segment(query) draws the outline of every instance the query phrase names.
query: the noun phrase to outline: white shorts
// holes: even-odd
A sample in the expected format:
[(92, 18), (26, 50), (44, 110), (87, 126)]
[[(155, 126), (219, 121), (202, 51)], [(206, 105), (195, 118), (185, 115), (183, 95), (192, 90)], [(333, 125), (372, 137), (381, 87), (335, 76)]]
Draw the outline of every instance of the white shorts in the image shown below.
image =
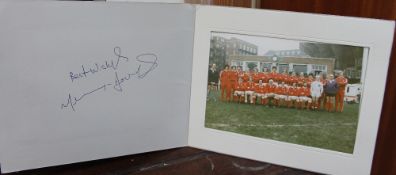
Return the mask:
[(300, 96), (299, 99), (301, 101), (306, 102), (304, 101), (312, 102), (312, 99), (308, 97), (304, 96)]
[(311, 92), (311, 96), (314, 97), (315, 97), (319, 98), (321, 95), (321, 93), (319, 92)]
[(272, 93), (266, 93), (265, 96), (266, 98), (270, 97), (269, 98), (275, 97), (276, 94)]
[(289, 102), (291, 100), (298, 100), (298, 97), (296, 96), (289, 96), (288, 98)]
[(254, 91), (245, 91), (245, 94), (248, 95), (254, 95)]
[(234, 95), (237, 96), (235, 95), (240, 95), (244, 96), (245, 92), (243, 91), (234, 91)]
[(264, 97), (266, 95), (262, 93), (256, 93), (254, 94), (258, 97)]
[(285, 99), (288, 97), (285, 95), (280, 95), (276, 94), (274, 98), (277, 99)]

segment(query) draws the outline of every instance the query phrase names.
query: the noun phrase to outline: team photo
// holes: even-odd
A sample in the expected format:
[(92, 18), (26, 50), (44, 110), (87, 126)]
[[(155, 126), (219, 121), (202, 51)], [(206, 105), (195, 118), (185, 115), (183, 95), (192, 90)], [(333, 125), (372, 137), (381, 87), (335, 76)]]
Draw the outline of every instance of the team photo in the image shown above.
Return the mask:
[(362, 88), (363, 63), (364, 51), (363, 47), (276, 38), (217, 32), (212, 32), (211, 35), (208, 74), (207, 97), (205, 119), (205, 127), (257, 137), (302, 145), (349, 153), (353, 153), (356, 134)]

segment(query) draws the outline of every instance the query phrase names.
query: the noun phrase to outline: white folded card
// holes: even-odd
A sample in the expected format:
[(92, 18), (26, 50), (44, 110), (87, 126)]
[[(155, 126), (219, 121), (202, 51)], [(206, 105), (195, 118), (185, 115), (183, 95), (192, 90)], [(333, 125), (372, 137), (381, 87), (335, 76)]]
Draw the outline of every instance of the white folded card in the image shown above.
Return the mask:
[(172, 148), (189, 146), (266, 162), (329, 174), (369, 174), (374, 150), (385, 85), (395, 22), (367, 19), (264, 10), (200, 6), (184, 4), (155, 4), (116, 2), (0, 2), (0, 163), (2, 173), (11, 172), (99, 159)]

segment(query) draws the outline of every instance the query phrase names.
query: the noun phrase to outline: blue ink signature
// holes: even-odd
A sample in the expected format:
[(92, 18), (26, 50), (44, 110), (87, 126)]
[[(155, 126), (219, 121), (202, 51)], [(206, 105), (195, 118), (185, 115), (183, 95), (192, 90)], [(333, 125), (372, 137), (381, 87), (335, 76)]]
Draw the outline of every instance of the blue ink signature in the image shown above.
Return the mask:
[[(113, 70), (115, 75), (114, 82), (110, 83), (105, 83), (96, 88), (85, 93), (79, 96), (73, 96), (69, 93), (67, 98), (67, 102), (61, 104), (61, 109), (70, 108), (74, 111), (77, 104), (88, 96), (96, 93), (100, 91), (106, 91), (108, 86), (118, 92), (123, 92), (123, 84), (128, 81), (134, 78), (142, 79), (156, 68), (158, 67), (158, 58), (155, 54), (151, 53), (144, 53), (139, 55), (134, 58), (138, 64), (137, 69), (120, 77), (117, 71), (121, 61), (128, 62), (129, 58), (121, 55), (121, 47), (114, 47), (114, 53), (117, 58), (115, 62), (113, 60), (109, 61), (106, 61), (102, 64), (95, 63), (93, 68), (86, 69), (83, 65), (81, 73), (76, 73), (70, 72), (70, 78), (72, 82), (78, 79), (87, 78), (88, 75), (93, 75), (98, 72), (103, 71), (109, 70)], [(146, 65), (149, 67), (145, 69)]]
[(126, 62), (130, 61), (128, 60), (130, 59), (126, 57), (121, 55), (121, 48), (119, 47), (115, 47), (113, 50), (114, 53), (117, 58), (114, 62), (114, 60), (109, 61), (107, 60), (103, 63), (96, 63), (89, 68), (87, 68), (83, 65), (81, 65), (81, 72), (76, 73), (70, 72), (69, 75), (70, 80), (73, 82), (78, 79), (83, 78), (87, 78), (90, 74), (92, 75), (99, 72), (103, 71), (110, 70), (116, 71), (117, 70), (119, 66), (121, 61)]

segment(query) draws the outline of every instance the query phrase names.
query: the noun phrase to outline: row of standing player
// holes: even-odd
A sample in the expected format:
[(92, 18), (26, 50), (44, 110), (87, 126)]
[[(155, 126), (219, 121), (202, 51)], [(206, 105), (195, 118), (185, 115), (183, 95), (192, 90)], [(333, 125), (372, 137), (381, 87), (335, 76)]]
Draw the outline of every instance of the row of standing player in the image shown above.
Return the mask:
[(271, 72), (257, 72), (257, 70), (250, 71), (248, 72), (242, 71), (240, 67), (232, 67), (231, 69), (227, 66), (220, 73), (221, 101), (233, 101), (242, 103), (242, 102), (254, 104), (259, 103), (259, 104), (275, 106), (283, 106), (299, 108), (314, 109), (324, 108), (328, 111), (334, 111), (343, 112), (344, 103), (345, 87), (348, 82), (347, 78), (344, 77), (342, 72), (339, 73), (337, 78), (335, 80), (332, 74), (328, 75), (326, 79), (321, 75), (317, 75), (314, 79), (312, 75), (305, 76), (302, 72), (298, 77), (294, 72), (289, 75), (286, 70), (282, 73), (277, 73), (276, 67), (273, 67)]

